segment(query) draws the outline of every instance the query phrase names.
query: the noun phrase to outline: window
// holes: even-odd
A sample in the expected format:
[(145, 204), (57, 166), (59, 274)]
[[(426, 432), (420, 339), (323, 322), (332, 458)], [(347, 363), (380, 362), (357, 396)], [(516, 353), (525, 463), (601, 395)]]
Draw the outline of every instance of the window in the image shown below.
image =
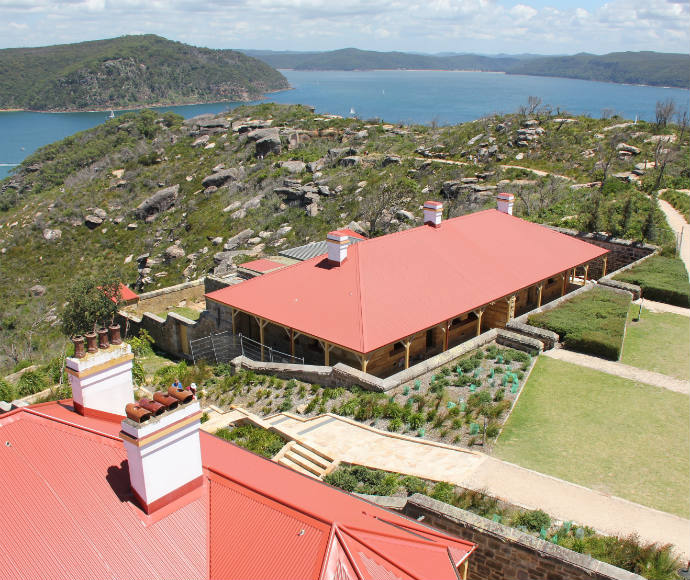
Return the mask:
[(433, 329), (429, 329), (426, 333), (426, 349), (430, 348), (434, 346), (434, 340)]
[(393, 346), (392, 351), (391, 349), (391, 354), (397, 354), (403, 352), (405, 349), (404, 344), (401, 342), (396, 342)]

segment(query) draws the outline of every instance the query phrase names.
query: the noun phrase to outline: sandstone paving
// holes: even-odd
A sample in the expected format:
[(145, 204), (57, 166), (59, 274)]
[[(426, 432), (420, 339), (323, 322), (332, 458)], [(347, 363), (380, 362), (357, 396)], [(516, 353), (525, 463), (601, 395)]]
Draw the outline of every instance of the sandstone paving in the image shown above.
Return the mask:
[(655, 313), (669, 313), (683, 316), (690, 317), (690, 308), (684, 308), (682, 307), (644, 299), (639, 299), (632, 302), (637, 305), (642, 304), (643, 308)]
[(680, 242), (679, 255), (685, 265), (686, 269), (690, 274), (690, 227), (682, 215), (672, 206), (664, 200), (658, 198), (658, 205), (664, 214), (669, 225), (676, 235)]
[(542, 354), (547, 357), (600, 371), (608, 374), (685, 394), (690, 394), (690, 382), (679, 379), (655, 372), (638, 368), (618, 362), (611, 361), (563, 349), (553, 349)]

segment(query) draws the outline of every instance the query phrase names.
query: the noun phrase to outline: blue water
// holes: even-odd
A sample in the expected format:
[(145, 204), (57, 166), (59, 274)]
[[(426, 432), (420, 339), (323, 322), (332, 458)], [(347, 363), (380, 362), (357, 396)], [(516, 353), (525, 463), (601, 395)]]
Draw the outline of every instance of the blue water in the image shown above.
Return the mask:
[[(555, 110), (598, 117), (607, 109), (629, 119), (654, 120), (656, 101), (674, 99), (679, 108), (687, 110), (690, 90), (637, 86), (543, 77), (516, 76), (492, 73), (445, 71), (376, 71), (354, 72), (330, 71), (282, 71), (295, 89), (269, 95), (269, 100), (281, 103), (300, 103), (315, 106), (317, 112), (349, 115), (352, 109), (362, 118), (381, 118), (388, 122), (453, 124), (473, 120), (488, 114), (513, 112), (526, 103), (530, 95), (538, 96)], [(12, 167), (39, 147), (104, 122), (107, 113), (53, 113), (8, 112), (0, 114), (0, 178), (5, 177)], [(163, 111), (173, 110), (187, 118), (204, 113), (216, 113), (237, 106), (241, 103), (216, 103), (212, 104), (159, 108)]]

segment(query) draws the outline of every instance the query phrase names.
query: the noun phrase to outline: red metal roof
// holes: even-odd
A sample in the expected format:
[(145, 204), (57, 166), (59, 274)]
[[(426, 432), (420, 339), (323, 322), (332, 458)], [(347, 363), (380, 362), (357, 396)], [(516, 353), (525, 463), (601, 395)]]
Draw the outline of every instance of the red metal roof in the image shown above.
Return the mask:
[(487, 210), (444, 221), (437, 227), (423, 226), (349, 245), (347, 258), (341, 265), (333, 266), (320, 256), (236, 285), (207, 294), (208, 298), (361, 353), (366, 353), (525, 288), (554, 275), (603, 255), (606, 250), (531, 222), (494, 210)]
[(139, 296), (127, 286), (121, 283), (120, 284), (120, 291), (122, 300), (126, 301), (135, 300), (139, 298)]
[(200, 436), (205, 479), (204, 486), (147, 517), (135, 504), (130, 489), (126, 453), (117, 434), (120, 421), (83, 417), (73, 412), (68, 401), (15, 410), (0, 417), (0, 486), (11, 509), (4, 511), (0, 549), (2, 578), (344, 578), (398, 577), (403, 578), (456, 578), (448, 549), (456, 566), (473, 551), (475, 545), (449, 536), (297, 473), (204, 432)]
[(239, 265), (239, 267), (248, 269), (254, 271), (263, 273), (271, 271), (280, 268), (286, 267), (285, 263), (276, 262), (268, 259), (257, 259), (259, 260), (250, 261)]

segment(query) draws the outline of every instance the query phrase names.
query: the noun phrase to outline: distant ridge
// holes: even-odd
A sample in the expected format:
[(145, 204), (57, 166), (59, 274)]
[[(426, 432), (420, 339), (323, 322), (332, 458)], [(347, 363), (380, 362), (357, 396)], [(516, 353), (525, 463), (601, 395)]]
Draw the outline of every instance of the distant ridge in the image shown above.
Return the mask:
[(142, 35), (47, 47), (7, 49), (0, 50), (0, 109), (17, 109), (59, 111), (126, 108), (164, 104), (183, 104), (220, 101), (244, 101), (258, 98), (267, 92), (289, 88), (287, 80), (266, 63), (236, 51), (199, 48), (152, 35)]
[(347, 48), (328, 52), (285, 52), (250, 50), (242, 51), (277, 68), (301, 70), (402, 70), (419, 69), (492, 71), (513, 74), (559, 77), (620, 83), (690, 88), (690, 55), (670, 53), (644, 52), (622, 52), (598, 55), (584, 53), (570, 56), (541, 56), (529, 54), (513, 55), (485, 55), (448, 53), (435, 55), (414, 53), (365, 51), (354, 48)]

